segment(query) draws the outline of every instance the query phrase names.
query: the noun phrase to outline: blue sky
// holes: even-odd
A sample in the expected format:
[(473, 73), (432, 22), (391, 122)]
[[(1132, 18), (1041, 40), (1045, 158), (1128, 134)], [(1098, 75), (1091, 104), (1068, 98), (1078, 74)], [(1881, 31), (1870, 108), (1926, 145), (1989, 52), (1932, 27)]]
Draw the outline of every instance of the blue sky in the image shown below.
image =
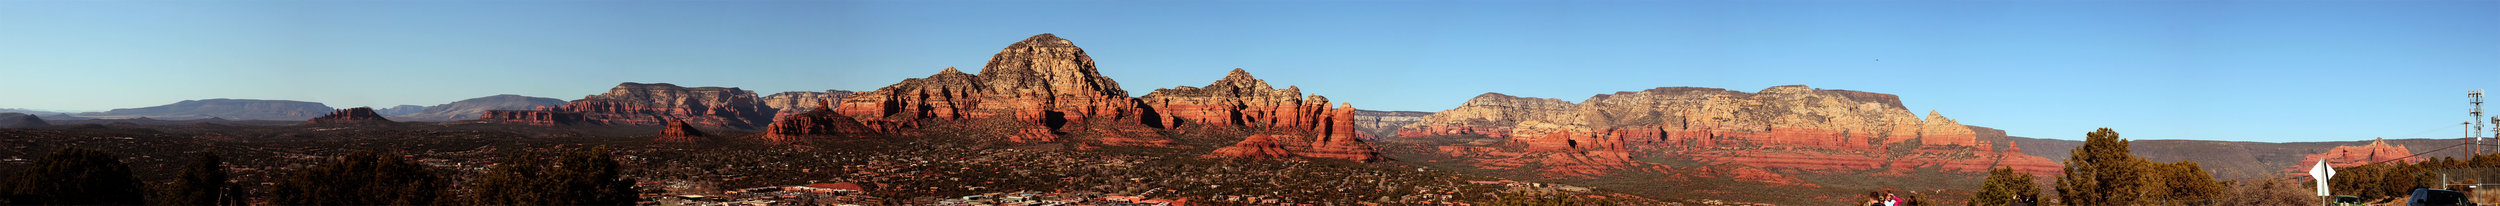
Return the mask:
[(1654, 2), (1366, 1), (78, 1), (0, 1), (0, 98), (0, 108), (91, 110), (153, 106), (187, 99), (238, 98), (316, 101), (339, 107), (437, 104), (500, 93), (574, 100), (625, 81), (735, 87), (759, 91), (868, 90), (954, 66), (973, 72), (1001, 47), (1031, 35), (1053, 32), (1087, 49), (1105, 73), (1137, 96), (1158, 88), (1204, 85), (1239, 67), (1279, 86), (1291, 85), (1369, 110), (1440, 111), (1486, 91), (1578, 101), (1591, 95), (1668, 86), (1718, 87), (1746, 91), (1787, 84), (1899, 94), (1916, 111), (1936, 110), (1965, 124), (1997, 127), (2019, 136), (2076, 139), (2094, 128), (2112, 127), (2134, 139), (2201, 139), (2268, 142), (2365, 140), (2374, 137), (2457, 137), (2464, 131), (2465, 89), (2500, 89), (2500, 1), (1658, 1)]

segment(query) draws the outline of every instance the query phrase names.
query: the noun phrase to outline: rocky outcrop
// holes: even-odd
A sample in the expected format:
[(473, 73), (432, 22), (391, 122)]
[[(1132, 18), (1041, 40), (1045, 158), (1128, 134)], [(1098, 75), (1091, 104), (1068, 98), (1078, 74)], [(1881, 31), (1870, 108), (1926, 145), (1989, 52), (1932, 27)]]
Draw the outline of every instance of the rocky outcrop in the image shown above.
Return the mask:
[(547, 114), (529, 114), (507, 113), (503, 115), (487, 115), (486, 119), (493, 121), (531, 123), (563, 121), (543, 121), (536, 119), (508, 119), (513, 117), (528, 118), (547, 116), (580, 115), (580, 123), (603, 125), (638, 125), (661, 126), (671, 119), (683, 120), (691, 124), (705, 127), (751, 129), (762, 127), (771, 121), (776, 111), (764, 105), (754, 92), (736, 88), (710, 87), (698, 87), (690, 88), (664, 83), (649, 84), (625, 82), (602, 94), (592, 95), (559, 106), (539, 109)]
[[(1099, 74), (1092, 59), (1069, 41), (1049, 34), (1041, 34), (1012, 44), (994, 56), (979, 75), (967, 74), (952, 68), (947, 68), (927, 78), (917, 78), (845, 98), (837, 112), (854, 117), (872, 128), (917, 128), (922, 120), (960, 120), (976, 118), (1007, 118), (1023, 125), (996, 125), (1023, 131), (1012, 139), (1024, 142), (1058, 140), (1060, 135), (1081, 130), (1123, 128), (1154, 128), (1158, 125), (1147, 125), (1150, 111), (1118, 87), (1117, 83)], [(1156, 139), (1161, 137), (1122, 136), (1116, 138), (1129, 139), (1137, 138)], [(1039, 132), (1032, 129), (1044, 129), (1050, 132)]]
[(306, 120), (336, 110), (321, 103), (281, 100), (225, 99), (207, 99), (205, 100), (188, 100), (166, 105), (138, 108), (115, 109), (104, 112), (90, 112), (78, 114), (76, 116), (105, 119), (122, 119), (143, 118), (166, 120), (181, 120), (204, 119), (217, 117), (236, 120), (278, 120), (293, 121)]
[(355, 108), (343, 109), (335, 111), (326, 115), (308, 120), (303, 124), (307, 125), (328, 124), (385, 124), (394, 122), (376, 113), (375, 110), (368, 107), (357, 107)]
[(1819, 90), (1800, 85), (1771, 87), (1754, 93), (1711, 88), (1665, 87), (1639, 91), (1596, 95), (1576, 104), (1556, 99), (1514, 97), (1491, 92), (1477, 97), (1458, 108), (1435, 113), (1397, 131), (1401, 137), (1481, 135), (1502, 140), (1498, 145), (1482, 146), (1507, 151), (1506, 155), (1454, 154), (1485, 149), (1442, 148), (1453, 156), (1478, 155), (1478, 165), (1493, 167), (1538, 162), (1561, 168), (1590, 168), (1548, 173), (1582, 177), (1607, 174), (1606, 169), (1634, 165), (1627, 157), (1652, 154), (1673, 154), (1707, 161), (1733, 163), (1781, 171), (1815, 171), (1838, 172), (1877, 171), (1894, 174), (1922, 167), (1940, 167), (1953, 170), (1976, 172), (2001, 165), (2039, 174), (2056, 173), (2057, 164), (2040, 157), (2000, 151), (1977, 139), (1978, 133), (1931, 110), (1923, 120), (1906, 109), (1896, 95), (1842, 90)]
[(1430, 112), (1400, 111), (1389, 111), (1357, 110), (1354, 114), (1357, 131), (1375, 138), (1393, 138), (1397, 129), (1422, 121), (1423, 117), (1434, 114)]
[(689, 142), (698, 141), (705, 138), (706, 134), (695, 127), (681, 120), (670, 120), (666, 127), (662, 129), (656, 140), (662, 142)]
[(1183, 147), (1156, 131), (1183, 128), (1221, 128), (1254, 130), (1263, 135), (1260, 140), (1233, 144), (1248, 148), (1271, 147), (1285, 153), (1246, 152), (1241, 149), (1226, 150), (1228, 154), (1262, 154), (1369, 161), (1377, 159), (1376, 153), (1354, 130), (1351, 106), (1333, 107), (1323, 96), (1303, 96), (1296, 88), (1277, 90), (1239, 70), (1205, 88), (1185, 87), (1158, 90), (1143, 97), (1131, 97), (1112, 80), (1099, 74), (1092, 59), (1069, 41), (1047, 33), (1019, 41), (1000, 51), (976, 76), (949, 67), (925, 78), (907, 79), (899, 83), (843, 98), (833, 112), (846, 115), (871, 131), (908, 131), (929, 126), (922, 123), (967, 124), (982, 122), (1012, 122), (953, 129), (1000, 131), (1009, 142), (1083, 141), (1084, 145), (1166, 147)]
[(854, 94), (856, 92), (841, 90), (827, 90), (821, 92), (795, 91), (778, 93), (766, 96), (762, 99), (767, 107), (773, 108), (783, 114), (790, 114), (807, 112), (819, 108), (819, 102), (841, 102), (845, 98)]
[[(872, 135), (877, 134), (877, 130), (861, 124), (853, 118), (836, 112), (825, 106), (820, 106), (808, 112), (784, 115), (768, 126), (763, 138), (769, 141), (780, 143), (791, 143), (803, 141), (811, 137), (840, 137), (847, 136), (852, 137)], [(830, 100), (820, 100), (818, 105), (830, 105)]]
[(531, 110), (546, 107), (564, 105), (566, 101), (552, 98), (534, 97), (508, 94), (473, 98), (426, 107), (421, 111), (413, 113), (397, 115), (392, 115), (385, 112), (385, 115), (397, 120), (408, 121), (446, 121), (480, 119), (489, 111), (496, 110)]
[(2428, 160), (2427, 158), (2416, 156), (2414, 152), (2405, 146), (2388, 144), (2385, 139), (2376, 139), (2365, 145), (2355, 145), (2337, 146), (2324, 152), (2308, 155), (2294, 167), (2282, 170), (2294, 176), (2303, 177), (2307, 176), (2306, 172), (2319, 161), (2326, 161), (2331, 167), (2350, 167), (2383, 162), (2399, 162), (2408, 163)]
[(23, 128), (42, 127), (51, 125), (35, 115), (20, 113), (0, 113), (0, 129), (11, 128)]
[(1397, 131), (1399, 137), (1414, 137), (1448, 135), (1473, 134), (1492, 136), (1508, 136), (1511, 128), (1525, 120), (1534, 119), (1570, 119), (1556, 116), (1570, 114), (1576, 105), (1559, 99), (1518, 97), (1497, 93), (1486, 93), (1470, 99), (1458, 107), (1422, 117), (1420, 121), (1401, 128)]
[[(1273, 142), (1254, 144), (1250, 140), (1218, 151), (1219, 153), (1240, 154), (1254, 158), (1276, 155), (1284, 155), (1366, 161), (1377, 160), (1376, 152), (1362, 139), (1370, 139), (1355, 130), (1355, 109), (1348, 103), (1332, 108), (1327, 98), (1317, 95), (1303, 96), (1297, 87), (1289, 86), (1285, 89), (1277, 89), (1241, 69), (1234, 69), (1223, 78), (1205, 87), (1190, 87), (1184, 86), (1157, 90), (1139, 98), (1163, 116), (1157, 121), (1162, 125), (1178, 127), (1247, 128), (1278, 132), (1256, 140)], [(1251, 153), (1242, 151), (1264, 151), (1271, 148), (1281, 148), (1284, 154)]]

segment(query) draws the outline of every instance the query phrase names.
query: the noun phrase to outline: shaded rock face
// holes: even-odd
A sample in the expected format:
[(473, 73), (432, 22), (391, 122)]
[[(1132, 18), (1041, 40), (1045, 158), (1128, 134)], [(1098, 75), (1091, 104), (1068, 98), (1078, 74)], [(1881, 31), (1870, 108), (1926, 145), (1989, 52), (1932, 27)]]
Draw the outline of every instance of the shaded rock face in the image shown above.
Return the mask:
[[(769, 141), (781, 143), (790, 143), (803, 141), (811, 137), (876, 135), (879, 131), (861, 124), (856, 120), (848, 116), (836, 112), (825, 106), (819, 106), (811, 111), (783, 116), (779, 118), (766, 129), (763, 138)], [(830, 100), (820, 100), (818, 105), (830, 105)]]
[(479, 119), (488, 111), (495, 110), (530, 110), (545, 107), (563, 105), (567, 101), (551, 98), (533, 97), (509, 94), (502, 94), (468, 99), (426, 107), (422, 110), (414, 113), (395, 115), (384, 113), (394, 119), (409, 121), (445, 121)]
[(225, 99), (207, 99), (205, 100), (187, 100), (171, 104), (151, 107), (120, 109), (116, 109), (103, 112), (89, 112), (76, 115), (94, 118), (117, 119), (145, 118), (167, 120), (183, 120), (217, 118), (240, 120), (285, 120), (290, 121), (311, 119), (336, 110), (321, 103), (281, 100)]
[(849, 97), (855, 93), (851, 91), (837, 90), (827, 90), (820, 92), (796, 91), (778, 93), (766, 96), (762, 99), (767, 106), (776, 110), (780, 113), (785, 114), (801, 113), (818, 109), (821, 102), (829, 101), (834, 102), (841, 102), (843, 98)]
[(662, 129), (656, 140), (662, 142), (689, 142), (701, 140), (707, 135), (695, 127), (681, 120), (670, 120), (666, 127)]
[[(1282, 155), (1367, 161), (1376, 159), (1375, 151), (1354, 132), (1351, 105), (1333, 108), (1323, 96), (1302, 96), (1296, 87), (1278, 90), (1238, 69), (1206, 88), (1184, 87), (1158, 90), (1143, 97), (1131, 97), (1114, 81), (1099, 74), (1092, 59), (1070, 41), (1043, 33), (1003, 48), (976, 76), (948, 67), (929, 77), (908, 79), (889, 86), (843, 98), (833, 112), (848, 116), (871, 131), (904, 131), (923, 127), (922, 122), (1014, 122), (980, 126), (983, 131), (1001, 131), (1012, 142), (1083, 141), (1088, 145), (1178, 147), (1172, 139), (1154, 131), (1189, 126), (1256, 129), (1274, 144), (1252, 143), (1261, 147), (1272, 145), (1286, 152)], [(783, 123), (799, 115), (783, 116)]]
[(562, 105), (539, 110), (550, 114), (528, 114), (508, 113), (502, 116), (491, 113), (485, 118), (493, 121), (518, 122), (534, 124), (547, 123), (565, 123), (561, 121), (543, 121), (535, 119), (508, 119), (514, 117), (526, 118), (567, 115), (551, 113), (569, 113), (580, 116), (580, 123), (603, 125), (641, 125), (660, 126), (670, 119), (684, 120), (691, 124), (707, 127), (751, 129), (763, 127), (772, 119), (776, 111), (764, 105), (754, 92), (735, 88), (711, 87), (688, 88), (665, 83), (648, 84), (628, 82), (621, 84), (602, 94), (592, 95)]
[(357, 107), (355, 108), (343, 109), (335, 111), (326, 115), (308, 120), (303, 124), (365, 124), (392, 123), (393, 121), (387, 119), (375, 112), (375, 110), (368, 107)]
[(1502, 169), (1533, 162), (1549, 165), (1545, 172), (1556, 177), (1588, 177), (1608, 174), (1608, 170), (1642, 165), (1627, 157), (1657, 154), (1675, 154), (1705, 161), (1731, 163), (1782, 171), (1849, 172), (1872, 171), (1895, 174), (1921, 167), (1938, 167), (1959, 171), (1982, 172), (1991, 167), (2004, 166), (2038, 174), (2057, 173), (2058, 164), (2039, 157), (1998, 150), (1986, 143), (1976, 141), (1978, 133), (1931, 110), (1924, 119), (1905, 109), (1896, 95), (1842, 90), (1819, 90), (1800, 85), (1774, 87), (1751, 93), (1711, 88), (1665, 87), (1639, 91), (1596, 95), (1576, 104), (1555, 99), (1516, 97), (1494, 93), (1483, 94), (1456, 108), (1423, 117), (1421, 121), (1397, 130), (1401, 138), (1478, 134), (1502, 140), (1497, 146), (1446, 146), (1440, 152), (1455, 156), (1475, 156), (1478, 166)]
[(1356, 127), (1358, 131), (1376, 138), (1388, 138), (1395, 137), (1397, 129), (1422, 121), (1423, 117), (1433, 114), (1432, 112), (1398, 111), (1387, 111), (1357, 110), (1354, 114)]
[(2405, 146), (2388, 144), (2384, 139), (2375, 139), (2367, 145), (2357, 145), (2337, 146), (2324, 152), (2308, 155), (2294, 167), (2287, 168), (2282, 171), (2296, 177), (2308, 177), (2307, 171), (2319, 161), (2326, 161), (2332, 167), (2351, 167), (2380, 162), (2418, 162), (2428, 160), (2428, 158), (2416, 156), (2414, 152)]
[(0, 113), (0, 128), (25, 128), (50, 126), (50, 124), (46, 122), (41, 118), (34, 115), (19, 113)]

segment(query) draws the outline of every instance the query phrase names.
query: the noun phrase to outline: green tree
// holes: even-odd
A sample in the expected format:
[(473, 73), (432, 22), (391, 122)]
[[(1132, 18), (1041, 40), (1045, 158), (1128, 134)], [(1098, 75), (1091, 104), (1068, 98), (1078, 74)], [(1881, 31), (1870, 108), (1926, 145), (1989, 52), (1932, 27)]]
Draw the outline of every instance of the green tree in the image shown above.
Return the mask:
[(2182, 162), (2153, 164), (2155, 172), (2160, 175), (2152, 180), (2160, 184), (2160, 189), (2152, 191), (2151, 199), (2165, 200), (2173, 204), (2202, 205), (2211, 205), (2217, 203), (2225, 191), (2222, 182), (2216, 180), (2195, 162), (2180, 161)]
[(371, 151), (356, 151), (326, 164), (297, 171), (275, 183), (271, 191), (271, 203), (283, 205), (429, 205), (442, 195), (442, 188), (448, 185), (446, 180), (436, 175), (425, 167), (390, 154)]
[(508, 155), (489, 172), (470, 183), (467, 203), (477, 205), (632, 205), (639, 198), (632, 188), (633, 181), (621, 177), (621, 167), (605, 146), (594, 149), (567, 151), (552, 164), (535, 155), (520, 153)]
[(2152, 176), (2145, 170), (2147, 161), (2132, 155), (2128, 147), (2129, 141), (2122, 138), (2113, 129), (2101, 128), (2095, 131), (2087, 133), (2086, 143), (2072, 151), (2070, 158), (2066, 160), (2063, 175), (2059, 177), (2055, 187), (2062, 202), (2069, 205), (2140, 205), (2140, 199), (2150, 188), (2147, 180)]
[(1968, 205), (2009, 205), (2026, 200), (2036, 200), (2040, 190), (2034, 181), (2035, 177), (2030, 174), (2018, 172), (2009, 167), (2002, 167), (1991, 169), (1981, 189), (1975, 192)]
[(219, 155), (211, 152), (203, 151), (194, 154), (193, 162), (179, 170), (178, 176), (161, 194), (158, 202), (167, 205), (241, 205), (245, 203), (242, 197), (240, 187), (229, 182), (229, 175), (225, 168)]
[(17, 173), (0, 187), (0, 193), (5, 193), (10, 204), (42, 205), (134, 205), (145, 204), (145, 190), (133, 175), (129, 166), (121, 162), (119, 156), (109, 152), (91, 148), (71, 147), (57, 150), (37, 160), (33, 166)]

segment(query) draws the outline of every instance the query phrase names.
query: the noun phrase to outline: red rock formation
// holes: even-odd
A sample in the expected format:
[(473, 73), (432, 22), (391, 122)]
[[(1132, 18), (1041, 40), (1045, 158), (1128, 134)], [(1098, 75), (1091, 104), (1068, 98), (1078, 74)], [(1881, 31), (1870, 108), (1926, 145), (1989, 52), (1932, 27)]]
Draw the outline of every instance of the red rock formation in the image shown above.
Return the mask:
[[(1910, 171), (1920, 167), (1940, 167), (1957, 171), (1980, 172), (1992, 167), (2012, 167), (2032, 173), (2055, 173), (2060, 166), (2046, 159), (2014, 152), (1999, 152), (1977, 139), (1978, 133), (1932, 110), (1923, 120), (1907, 110), (1895, 95), (1841, 90), (1818, 90), (1799, 85), (1772, 87), (1752, 94), (1713, 88), (1665, 87), (1635, 92), (1596, 95), (1576, 104), (1555, 99), (1526, 98), (1490, 93), (1476, 97), (1459, 108), (1431, 114), (1397, 132), (1406, 138), (1475, 134), (1504, 140), (1497, 146), (1443, 146), (1443, 155), (1470, 157), (1482, 167), (1503, 168), (1533, 162), (1570, 171), (1544, 171), (1562, 177), (1585, 177), (1608, 174), (1610, 170), (1641, 167), (1627, 158), (1636, 154), (1675, 154), (1705, 161), (1731, 163), (1782, 171), (1856, 172), (1873, 170), (1891, 172)], [(1895, 149), (1912, 152), (1906, 155), (1894, 154)], [(1482, 149), (1448, 147), (1492, 147)]]
[(332, 112), (326, 115), (308, 120), (302, 124), (363, 124), (386, 123), (393, 123), (393, 121), (389, 120), (378, 114), (372, 109), (368, 107), (357, 107), (355, 108), (343, 109)]
[(2370, 144), (2354, 146), (2338, 146), (2324, 152), (2305, 156), (2303, 160), (2292, 168), (2288, 168), (2282, 171), (2296, 177), (2307, 177), (2306, 172), (2319, 161), (2326, 161), (2331, 167), (2350, 167), (2382, 162), (2402, 162), (2407, 163), (2428, 160), (2427, 158), (2417, 156), (2405, 146), (2387, 144), (2383, 138), (2373, 140)]
[[(1186, 86), (1157, 90), (1140, 98), (1164, 117), (1156, 121), (1163, 125), (1179, 127), (1244, 128), (1259, 129), (1279, 133), (1260, 140), (1274, 143), (1245, 142), (1234, 147), (1269, 147), (1280, 148), (1287, 152), (1282, 154), (1260, 154), (1239, 157), (1264, 158), (1259, 155), (1284, 155), (1364, 161), (1378, 160), (1376, 153), (1364, 139), (1362, 133), (1356, 132), (1354, 109), (1349, 103), (1332, 109), (1327, 99), (1319, 95), (1302, 96), (1297, 86), (1279, 90), (1239, 69), (1235, 69), (1225, 77), (1203, 88)], [(1231, 151), (1266, 151), (1266, 148), (1245, 148)], [(1234, 154), (1253, 154), (1242, 152), (1230, 152)]]
[(493, 121), (530, 123), (553, 122), (526, 118), (579, 115), (581, 123), (604, 125), (646, 125), (657, 126), (665, 124), (667, 120), (674, 119), (686, 121), (690, 124), (718, 128), (756, 128), (766, 125), (773, 118), (776, 111), (764, 105), (753, 92), (736, 88), (706, 87), (687, 88), (665, 83), (647, 84), (628, 82), (614, 87), (606, 93), (586, 96), (563, 105), (539, 110), (558, 114), (534, 114), (507, 112), (502, 115), (488, 115), (482, 118)]
[[(763, 138), (773, 142), (788, 143), (801, 141), (808, 137), (833, 136), (860, 136), (877, 134), (878, 130), (862, 124), (850, 117), (836, 112), (823, 106), (809, 112), (784, 116), (770, 125), (765, 132)], [(832, 103), (820, 101), (819, 105), (830, 105)]]
[(668, 125), (661, 132), (656, 141), (665, 142), (687, 142), (696, 141), (704, 138), (706, 134), (693, 126), (681, 120), (670, 120)]
[(766, 96), (761, 99), (767, 107), (777, 110), (782, 115), (808, 112), (820, 107), (819, 103), (824, 101), (839, 102), (855, 93), (851, 91), (837, 90), (827, 90), (821, 92), (795, 91), (778, 93)]

